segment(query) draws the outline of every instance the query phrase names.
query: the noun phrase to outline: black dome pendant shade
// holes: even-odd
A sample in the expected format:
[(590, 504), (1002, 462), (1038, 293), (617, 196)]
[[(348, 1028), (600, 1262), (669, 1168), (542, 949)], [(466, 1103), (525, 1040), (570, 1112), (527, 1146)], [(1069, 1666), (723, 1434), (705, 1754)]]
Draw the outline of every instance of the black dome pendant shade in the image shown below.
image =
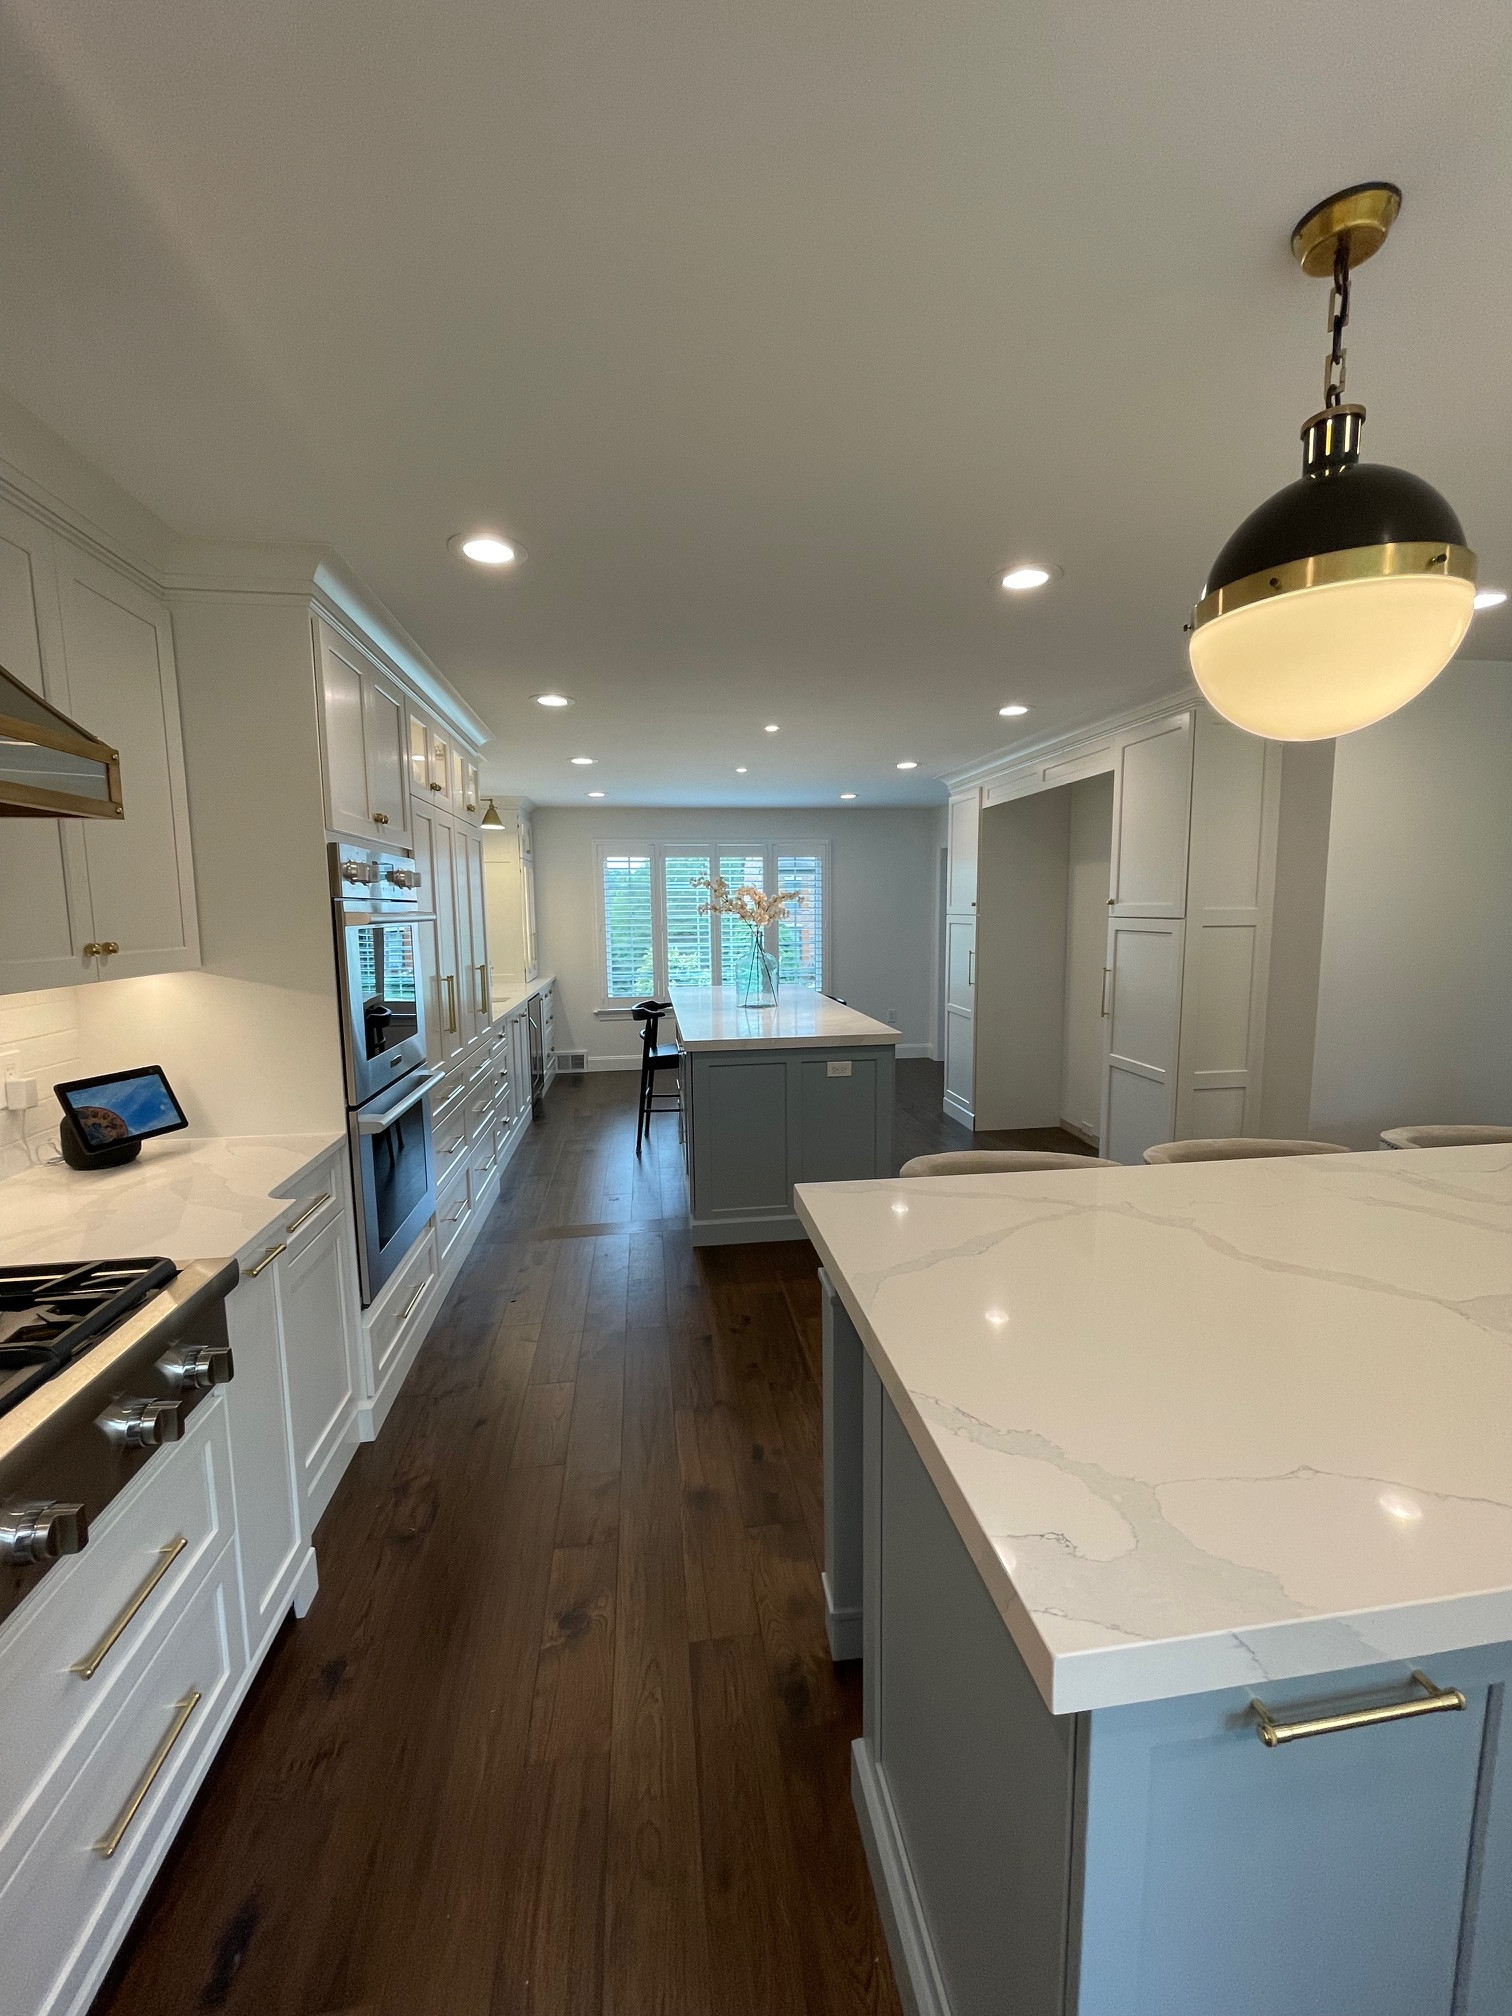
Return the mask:
[(1303, 475), (1264, 501), (1231, 535), (1214, 562), (1189, 624), (1191, 665), (1199, 684), (1217, 710), (1241, 726), (1280, 739), (1317, 739), (1348, 731), (1393, 711), (1429, 683), (1457, 649), (1472, 614), (1476, 564), (1455, 511), (1433, 486), (1406, 470), (1359, 461), (1364, 408), (1342, 402), (1350, 265), (1379, 248), (1400, 206), (1400, 192), (1387, 183), (1347, 190), (1311, 211), (1293, 233), (1293, 248), (1306, 271), (1334, 273), (1333, 343), (1325, 378), (1326, 405), (1303, 426)]

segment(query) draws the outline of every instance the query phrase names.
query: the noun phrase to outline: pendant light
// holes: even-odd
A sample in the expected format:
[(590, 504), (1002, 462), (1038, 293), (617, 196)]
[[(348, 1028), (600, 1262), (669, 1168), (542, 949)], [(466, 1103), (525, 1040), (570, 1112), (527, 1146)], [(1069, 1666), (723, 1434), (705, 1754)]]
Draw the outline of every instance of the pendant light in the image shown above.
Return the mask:
[(493, 828), (502, 828), (505, 823), (498, 811), (494, 799), (490, 797), (480, 820), (480, 825)]
[(1201, 691), (1218, 712), (1247, 731), (1278, 740), (1319, 740), (1359, 729), (1396, 711), (1429, 685), (1458, 649), (1472, 618), (1477, 564), (1454, 510), (1430, 484), (1405, 470), (1359, 461), (1364, 407), (1344, 403), (1351, 271), (1380, 248), (1401, 207), (1401, 191), (1391, 184), (1374, 182), (1342, 191), (1310, 210), (1292, 233), (1292, 249), (1307, 275), (1332, 277), (1324, 407), (1302, 426), (1303, 475), (1267, 500), (1243, 522), (1217, 556), (1188, 626), (1190, 665)]

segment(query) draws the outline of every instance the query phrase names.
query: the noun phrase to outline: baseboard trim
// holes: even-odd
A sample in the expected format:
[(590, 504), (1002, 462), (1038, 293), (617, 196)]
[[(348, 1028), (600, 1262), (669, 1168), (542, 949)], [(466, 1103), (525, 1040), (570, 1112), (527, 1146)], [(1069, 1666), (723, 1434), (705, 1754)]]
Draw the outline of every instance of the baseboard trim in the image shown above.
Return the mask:
[(907, 2016), (953, 2016), (886, 1785), (872, 1758), (864, 1737), (852, 1742), (852, 1796), (897, 1985)]
[(821, 1575), (825, 1608), (826, 1633), (833, 1662), (860, 1660), (863, 1655), (862, 1611), (858, 1604), (839, 1609), (834, 1606), (829, 1574), (826, 1569)]
[(957, 1120), (969, 1128), (974, 1128), (975, 1114), (956, 1094), (946, 1091), (943, 1100), (943, 1108), (947, 1115)]
[(922, 1043), (901, 1043), (896, 1046), (895, 1055), (900, 1059), (933, 1059), (933, 1049), (931, 1045)]
[(1057, 1122), (1062, 1129), (1091, 1146), (1095, 1152), (1100, 1152), (1100, 1136), (1098, 1131), (1062, 1117)]

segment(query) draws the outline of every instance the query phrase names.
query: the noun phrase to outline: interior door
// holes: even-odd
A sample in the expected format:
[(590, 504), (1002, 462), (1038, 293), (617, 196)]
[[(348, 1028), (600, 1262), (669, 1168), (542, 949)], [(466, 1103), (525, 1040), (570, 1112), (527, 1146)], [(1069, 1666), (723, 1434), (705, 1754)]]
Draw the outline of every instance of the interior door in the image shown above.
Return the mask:
[[(79, 949), (92, 938), (80, 822), (46, 819), (0, 819), (0, 992), (67, 986), (80, 982), (95, 963), (83, 961)], [(22, 512), (0, 499), (0, 664), (24, 685), (69, 714), (52, 535)]]
[(1139, 1164), (1147, 1147), (1174, 1137), (1178, 1077), (1177, 1062), (1185, 923), (1179, 919), (1113, 919), (1109, 924), (1103, 1007), (1108, 1027), (1101, 1124), (1102, 1154), (1121, 1163)]
[(362, 680), (363, 737), (365, 752), (367, 801), (371, 819), (385, 841), (403, 845), (409, 840), (408, 735), (405, 699), (397, 685), (375, 670), (366, 670)]
[(199, 953), (187, 800), (169, 610), (165, 605), (115, 569), (61, 540), (57, 541), (60, 608), (71, 708), (81, 723), (120, 752), (124, 816), (118, 821), (88, 820), (82, 828), (94, 937), (119, 949), (100, 961), (102, 976), (111, 978), (196, 967)]
[(947, 923), (946, 951), (945, 1106), (953, 1116), (971, 1125), (974, 1108), (974, 1015), (976, 926), (970, 919), (952, 919)]

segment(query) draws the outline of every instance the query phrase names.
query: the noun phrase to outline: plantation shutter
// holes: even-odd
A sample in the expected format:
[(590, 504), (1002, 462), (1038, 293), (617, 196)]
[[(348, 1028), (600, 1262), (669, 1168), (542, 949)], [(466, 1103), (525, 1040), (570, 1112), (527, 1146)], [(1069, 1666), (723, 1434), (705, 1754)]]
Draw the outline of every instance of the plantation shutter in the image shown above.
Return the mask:
[(689, 855), (669, 854), (664, 858), (664, 880), (666, 927), (666, 972), (668, 984), (712, 985), (712, 935), (710, 915), (700, 913), (700, 907), (708, 902), (708, 889), (692, 887), (694, 878), (710, 876), (710, 859), (706, 853)]
[(790, 908), (787, 920), (779, 928), (779, 973), (782, 981), (822, 991), (825, 981), (823, 969), (824, 920), (823, 857), (808, 854), (777, 857), (777, 888), (783, 891), (796, 891), (798, 899)]
[(651, 858), (647, 855), (610, 855), (603, 859), (604, 931), (607, 997), (612, 1000), (636, 1000), (652, 994), (654, 985), (653, 919)]
[[(727, 915), (720, 918), (721, 979), (725, 984), (737, 984), (744, 978), (751, 955), (751, 932), (738, 920)], [(763, 851), (738, 854), (722, 853), (719, 858), (719, 871), (732, 893), (742, 885), (765, 892), (765, 856)]]

